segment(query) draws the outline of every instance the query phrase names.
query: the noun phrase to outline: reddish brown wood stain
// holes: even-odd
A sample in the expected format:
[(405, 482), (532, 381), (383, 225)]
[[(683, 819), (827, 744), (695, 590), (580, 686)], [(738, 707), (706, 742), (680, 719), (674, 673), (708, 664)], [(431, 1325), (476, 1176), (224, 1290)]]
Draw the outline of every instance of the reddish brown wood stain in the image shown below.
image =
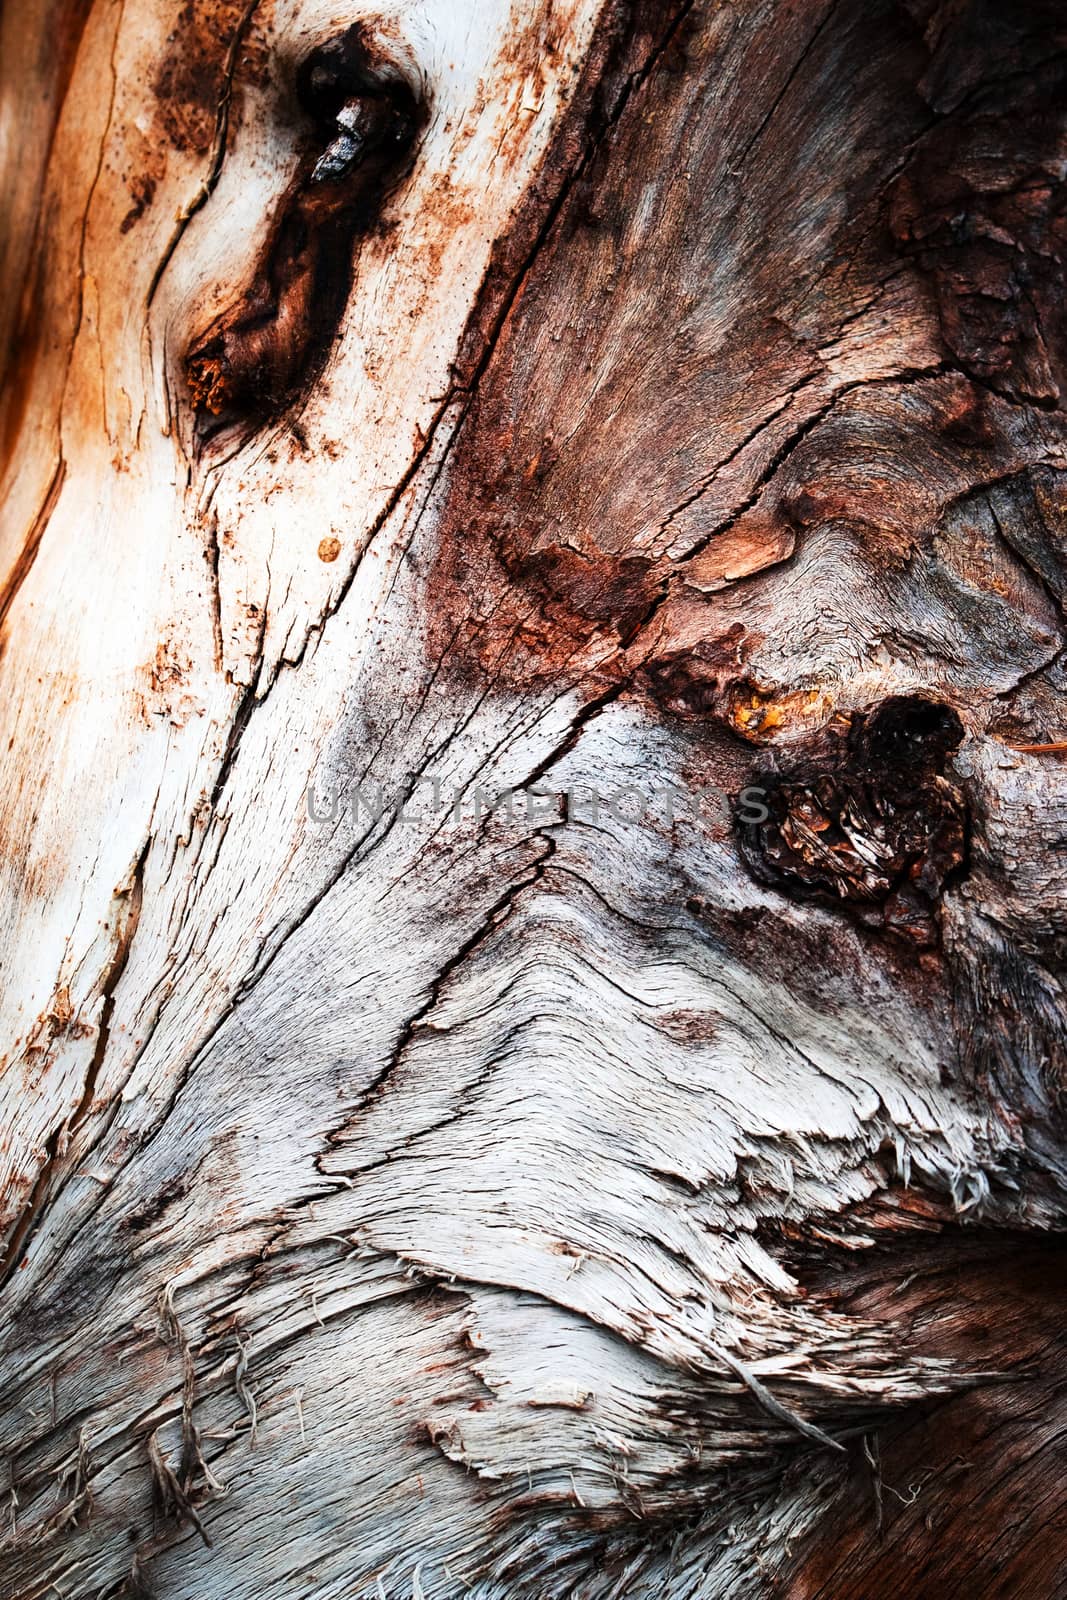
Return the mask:
[[(636, 84), (613, 126), (587, 110), (589, 159), (578, 170), (532, 270), (526, 273), (480, 382), (456, 451), (442, 523), (442, 625), (452, 634), (457, 609), (469, 615), (466, 643), (455, 652), (516, 683), (572, 671), (595, 656), (602, 670), (628, 678), (648, 658), (665, 663), (652, 674), (652, 685), (677, 674), (695, 644), (721, 663), (737, 651), (738, 625), (712, 593), (734, 561), (739, 577), (787, 557), (794, 545), (794, 520), (787, 508), (762, 510), (747, 540), (733, 523), (716, 573), (716, 546), (691, 571), (652, 553), (649, 545), (692, 491), (694, 457), (705, 453), (718, 425), (728, 427), (737, 373), (716, 370), (728, 352), (702, 349), (702, 322), (714, 320), (706, 302), (710, 240), (692, 212), (701, 195), (723, 188), (723, 152), (699, 133), (712, 99), (720, 25), (711, 10), (698, 7), (672, 30), (651, 81)], [(804, 346), (776, 347), (780, 279), (767, 271), (750, 285), (754, 304), (738, 346), (754, 364), (804, 380), (812, 369)], [(636, 228), (647, 173), (680, 162), (686, 166), (652, 224)], [(669, 597), (678, 594), (702, 611), (701, 636), (673, 653)], [(551, 161), (573, 163), (580, 145), (572, 128)], [(918, 66), (904, 50), (904, 76), (917, 77)], [(483, 332), (491, 319), (483, 306), (473, 325)]]
[(824, 1521), (775, 1592), (793, 1600), (887, 1600), (900, 1594), (933, 1600), (965, 1595), (984, 1600), (1060, 1600), (1067, 1582), (1067, 1340), (1062, 1311), (1063, 1243), (939, 1234), (928, 1244), (906, 1246), (907, 1219), (898, 1241), (843, 1265), (827, 1261), (811, 1276), (810, 1289), (840, 1310), (891, 1324), (898, 1349), (954, 1361), (962, 1371), (1001, 1374), (1001, 1381), (981, 1382), (968, 1392), (893, 1420), (867, 1437), (874, 1467), (858, 1441)]
[[(0, 411), (0, 477), (6, 472), (32, 390), (32, 376), (46, 332), (43, 315), (45, 276), (47, 272), (46, 239), (39, 212), (34, 223), (37, 236), (24, 283), (3, 282), (3, 295), (19, 306), (5, 347), (0, 347), (0, 382), (4, 398)], [(38, 18), (12, 7), (4, 20), (9, 27), (12, 17), (19, 17), (38, 40), (37, 80), (47, 101), (49, 120), (47, 138), (39, 154), (39, 179), (46, 172), (59, 119), (69, 88), (77, 54), (92, 7), (92, 0), (52, 0), (45, 16)]]
[[(207, 154), (214, 142), (220, 102), (226, 87), (226, 69), (231, 43), (249, 13), (249, 0), (187, 0), (177, 12), (174, 27), (168, 38), (166, 52), (153, 79), (161, 130), (175, 150)], [(246, 58), (254, 55), (254, 47), (248, 48)], [(246, 73), (251, 62), (247, 58), (244, 64)], [(261, 54), (256, 63), (262, 67)]]
[[(810, 265), (785, 263), (777, 182), (794, 181), (789, 149), (772, 150), (744, 196), (749, 217), (729, 220), (730, 154), (700, 131), (710, 121), (722, 24), (712, 9), (696, 6), (647, 85), (636, 87), (615, 126), (594, 131), (595, 156), (579, 173), (501, 331), (455, 451), (441, 527), (442, 626), (452, 638), (457, 608), (470, 617), (460, 655), (518, 683), (576, 670), (593, 645), (600, 670), (626, 676), (648, 661), (651, 688), (670, 683), (665, 707), (721, 714), (741, 734), (750, 730), (739, 710), (758, 686), (745, 682), (736, 604), (716, 600), (717, 586), (788, 559), (800, 535), (834, 517), (883, 529), (903, 556), (931, 514), (902, 484), (861, 482), (850, 470), (847, 437), (839, 433), (825, 454), (813, 443), (785, 459), (747, 537), (742, 513), (705, 537), (693, 562), (668, 561), (650, 548), (693, 493), (694, 465), (730, 437), (738, 383), (804, 386), (814, 372), (812, 340), (788, 339), (796, 274)], [(835, 243), (839, 257), (860, 245), (874, 271), (899, 272), (911, 258), (943, 278), (939, 301), (947, 358), (988, 376), (1001, 356), (970, 360), (961, 344), (961, 318), (995, 317), (987, 338), (1010, 366), (1016, 345), (1038, 341), (1036, 316), (1018, 286), (1006, 303), (994, 286), (963, 289), (932, 243), (947, 205), (979, 237), (1000, 226), (972, 177), (975, 139), (997, 135), (987, 184), (999, 191), (1005, 169), (1024, 183), (1028, 250), (1043, 236), (1051, 251), (1041, 272), (1059, 272), (1047, 187), (1038, 194), (1027, 174), (1055, 163), (1060, 129), (1051, 116), (1029, 116), (1032, 91), (1007, 84), (959, 111), (965, 89), (977, 94), (984, 74), (999, 74), (995, 18), (941, 27), (932, 54), (911, 29), (902, 7), (879, 6), (867, 18), (840, 16), (841, 47), (811, 65), (813, 82), (842, 68), (864, 24), (877, 30), (884, 102), (870, 110), (869, 139), (893, 150), (919, 146), (894, 188), (878, 167), (856, 174), (849, 146), (839, 155), (851, 205)], [(927, 448), (981, 471), (1004, 452), (1004, 441), (979, 389), (952, 377), (919, 425)], [(767, 245), (750, 259), (744, 301), (732, 309), (732, 336), (712, 350), (705, 328), (716, 325), (713, 250), (746, 248), (753, 232)], [(824, 332), (827, 339), (859, 309), (828, 262)], [(654, 218), (638, 224), (648, 172), (675, 169)], [(945, 135), (924, 137), (935, 75)], [(1018, 114), (1027, 118), (1027, 150), (1009, 159)], [(901, 402), (901, 447), (917, 421)], [(679, 681), (687, 659), (698, 677), (691, 695)], [(712, 696), (702, 662), (709, 654), (718, 667)], [(552, 161), (574, 160), (574, 133)], [(1059, 311), (1050, 304), (1040, 326), (1058, 327)], [(714, 213), (702, 199), (710, 193), (723, 197)], [(918, 199), (926, 174), (937, 193)], [(473, 325), (484, 332), (489, 314), (483, 306)], [(1050, 23), (1039, 43), (1053, 51)]]

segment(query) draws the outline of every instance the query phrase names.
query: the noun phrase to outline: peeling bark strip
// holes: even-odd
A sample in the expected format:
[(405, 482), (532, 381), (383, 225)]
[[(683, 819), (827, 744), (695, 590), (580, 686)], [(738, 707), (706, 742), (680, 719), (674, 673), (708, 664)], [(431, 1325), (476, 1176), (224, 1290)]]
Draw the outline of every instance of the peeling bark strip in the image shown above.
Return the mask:
[[(1057, 1456), (1067, 1417), (1059, 1296), (1067, 1202), (1067, 773), (1066, 14), (1059, 0), (673, 0), (430, 0), (345, 11), (316, 0), (38, 0), (0, 11), (0, 360), (6, 370), (1, 595), (0, 904), (4, 933), (0, 1090), (0, 1594), (20, 1600), (879, 1600), (898, 1595), (1067, 1600), (1067, 1502)], [(309, 821), (310, 789), (337, 802)]]

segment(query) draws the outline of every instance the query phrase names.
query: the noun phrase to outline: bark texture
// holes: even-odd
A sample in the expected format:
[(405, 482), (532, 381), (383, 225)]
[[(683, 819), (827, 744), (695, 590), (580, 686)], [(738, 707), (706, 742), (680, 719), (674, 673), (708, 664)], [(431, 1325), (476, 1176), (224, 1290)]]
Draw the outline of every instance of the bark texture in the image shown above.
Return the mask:
[(881, 1596), (1067, 1597), (1063, 1286), (1067, 1067), (1067, 637), (1067, 16), (1058, 0), (388, 0), (377, 9), (305, 0), (6, 0), (0, 12), (2, 883), (0, 1589), (18, 1600), (880, 1600)]

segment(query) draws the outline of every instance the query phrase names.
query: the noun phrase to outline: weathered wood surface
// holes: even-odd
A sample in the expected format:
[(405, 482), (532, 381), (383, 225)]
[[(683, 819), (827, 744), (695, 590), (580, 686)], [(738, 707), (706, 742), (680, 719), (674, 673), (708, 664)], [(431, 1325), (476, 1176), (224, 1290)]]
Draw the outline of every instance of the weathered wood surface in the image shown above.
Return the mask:
[(582, 1598), (1067, 1595), (1062, 1328), (1067, 787), (1065, 773), (1067, 14), (1037, 0), (679, 0), (434, 0), (338, 10), (318, 0), (6, 0), (0, 13), (2, 469), (3, 1048), (0, 1588), (14, 1599)]

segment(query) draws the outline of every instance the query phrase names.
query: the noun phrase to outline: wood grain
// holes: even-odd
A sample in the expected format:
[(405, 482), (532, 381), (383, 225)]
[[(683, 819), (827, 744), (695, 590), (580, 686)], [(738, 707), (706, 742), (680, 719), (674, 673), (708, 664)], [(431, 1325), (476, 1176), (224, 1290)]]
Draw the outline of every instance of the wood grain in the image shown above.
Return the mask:
[(62, 16), (63, 50), (22, 83), (56, 8), (1, 11), (0, 120), (33, 101), (24, 163), (6, 130), (0, 196), (7, 375), (0, 553), (2, 1038), (0, 1169), (0, 1589), (16, 1600), (803, 1600), (1067, 1597), (1062, 1461), (1067, 768), (1064, 231), (1064, 14), (1046, 0), (632, 0), (432, 0), (341, 10), (323, 0), (98, 0)]

